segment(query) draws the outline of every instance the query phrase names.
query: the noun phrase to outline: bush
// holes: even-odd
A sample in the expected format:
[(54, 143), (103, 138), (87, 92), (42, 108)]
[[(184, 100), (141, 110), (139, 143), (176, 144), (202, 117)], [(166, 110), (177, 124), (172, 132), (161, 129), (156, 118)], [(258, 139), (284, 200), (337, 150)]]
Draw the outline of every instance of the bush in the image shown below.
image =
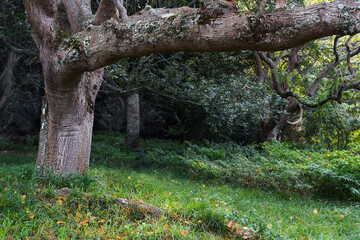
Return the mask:
[(267, 189), (277, 191), (282, 194), (292, 194), (295, 192), (307, 196), (314, 195), (333, 198), (350, 199), (355, 200), (360, 199), (360, 157), (356, 151), (350, 150), (338, 151), (314, 150), (306, 150), (292, 149), (289, 144), (275, 142), (263, 144), (263, 151), (259, 152), (256, 148), (258, 146), (241, 146), (234, 144), (229, 144), (201, 146), (187, 142), (186, 147), (182, 155), (172, 151), (165, 151), (157, 148), (147, 152), (145, 157), (148, 166), (165, 168), (180, 172), (192, 178), (207, 179), (211, 179), (222, 182), (251, 187)]
[(284, 173), (297, 173), (293, 176), (286, 174), (291, 180), (287, 179), (288, 184), (287, 188), (291, 188), (292, 183), (293, 190), (308, 194), (309, 193), (331, 197), (337, 197), (349, 199), (360, 199), (359, 191), (360, 189), (360, 156), (357, 150), (338, 150), (334, 151), (320, 150), (306, 150), (292, 149), (289, 145), (284, 143), (273, 142), (263, 144), (264, 154), (268, 155), (269, 160), (274, 163), (275, 168), (279, 170), (279, 160), (282, 164)]
[(356, 200), (360, 199), (360, 152), (357, 146), (349, 150), (341, 150), (332, 151), (323, 149), (295, 148), (289, 144), (276, 142), (264, 143), (260, 152), (257, 145), (242, 146), (234, 143), (216, 144), (207, 142), (196, 144), (189, 142), (179, 143), (163, 140), (151, 140), (141, 141), (139, 149), (134, 150), (127, 147), (122, 136), (109, 133), (97, 135), (94, 139), (94, 144), (91, 158), (110, 166), (116, 166), (138, 168), (150, 168), (165, 169), (187, 177), (198, 179), (206, 179), (254, 188), (260, 188), (278, 192), (287, 195), (297, 193), (307, 196), (313, 195), (343, 199), (349, 199)]

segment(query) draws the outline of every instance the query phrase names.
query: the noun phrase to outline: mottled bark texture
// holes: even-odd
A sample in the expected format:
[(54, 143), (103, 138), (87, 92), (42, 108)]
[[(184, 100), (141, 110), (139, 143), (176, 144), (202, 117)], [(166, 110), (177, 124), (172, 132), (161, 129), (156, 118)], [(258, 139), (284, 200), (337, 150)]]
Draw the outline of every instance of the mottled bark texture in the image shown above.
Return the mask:
[(139, 94), (135, 92), (133, 92), (128, 95), (127, 102), (127, 119), (126, 134), (125, 138), (126, 142), (129, 146), (133, 148), (137, 148), (139, 146), (140, 128), (140, 107)]
[(39, 0), (31, 1), (24, 1), (29, 16), (29, 20), (33, 31), (33, 36), (40, 50), (40, 57), (42, 64), (44, 76), (46, 94), (43, 103), (42, 109), (41, 128), (38, 154), (36, 168), (40, 174), (45, 174), (53, 172), (59, 175), (80, 172), (87, 170), (89, 162), (95, 99), (101, 84), (103, 72), (102, 68), (92, 71), (78, 71), (66, 72), (59, 70), (60, 64), (57, 60), (57, 54), (59, 43), (63, 39), (84, 29), (91, 17), (90, 1), (43, 1)]
[(42, 119), (47, 122), (47, 132), (42, 132), (45, 136), (40, 144), (45, 146), (44, 151), (39, 151), (37, 168), (42, 172), (54, 172), (61, 174), (87, 170), (90, 149), (94, 101), (102, 80), (102, 68), (123, 58), (140, 56), (157, 52), (194, 51), (209, 51), (256, 50), (275, 51), (290, 48), (315, 39), (336, 34), (340, 35), (353, 34), (360, 32), (360, 6), (357, 0), (346, 0), (320, 4), (301, 9), (285, 10), (281, 9), (273, 12), (249, 13), (238, 13), (234, 8), (220, 4), (208, 8), (194, 9), (188, 7), (173, 9), (155, 9), (147, 8), (137, 14), (129, 17), (127, 22), (121, 22), (118, 16), (124, 14), (118, 5), (119, 1), (103, 0), (95, 17), (91, 13), (90, 0), (24, 0), (34, 39), (39, 47), (44, 76), (47, 107), (47, 117)]

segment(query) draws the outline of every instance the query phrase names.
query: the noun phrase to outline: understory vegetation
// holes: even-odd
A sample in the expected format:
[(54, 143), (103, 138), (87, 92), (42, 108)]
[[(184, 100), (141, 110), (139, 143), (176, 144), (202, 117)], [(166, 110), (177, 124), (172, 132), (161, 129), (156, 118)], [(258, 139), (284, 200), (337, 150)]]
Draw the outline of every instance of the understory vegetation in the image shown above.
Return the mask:
[[(29, 238), (52, 239), (267, 239), (360, 239), (359, 178), (360, 154), (359, 149), (355, 147), (342, 151), (337, 150), (331, 151), (313, 149), (274, 142), (258, 146), (242, 146), (234, 144), (215, 144), (208, 142), (195, 143), (153, 139), (142, 140), (138, 150), (133, 150), (125, 145), (123, 135), (112, 132), (99, 132), (94, 135), (90, 171), (79, 177), (71, 176), (63, 178), (53, 175), (41, 178), (35, 176), (33, 172), (36, 152), (35, 140), (28, 139), (27, 144), (21, 146), (4, 141), (0, 142), (0, 216), (1, 222), (0, 239), (24, 239)], [(133, 206), (119, 205), (113, 197), (142, 201), (157, 206), (163, 210), (163, 214), (158, 215)], [(72, 189), (67, 195), (60, 192), (62, 188)]]

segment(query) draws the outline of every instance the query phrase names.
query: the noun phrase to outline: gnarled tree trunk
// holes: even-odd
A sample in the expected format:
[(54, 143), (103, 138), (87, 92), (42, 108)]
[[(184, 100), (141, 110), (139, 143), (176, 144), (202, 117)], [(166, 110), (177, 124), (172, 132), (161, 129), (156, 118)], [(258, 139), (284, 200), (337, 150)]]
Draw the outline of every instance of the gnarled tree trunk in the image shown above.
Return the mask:
[[(94, 113), (94, 107), (95, 99), (102, 81), (103, 69), (99, 69), (94, 72), (88, 72), (83, 74), (80, 81), (77, 85), (59, 86), (50, 89), (47, 87), (46, 95), (42, 109), (43, 116), (41, 120), (41, 127), (39, 147), (36, 168), (41, 174), (45, 174), (49, 172), (53, 172), (57, 174), (64, 174), (80, 172), (87, 170), (89, 162)], [(68, 79), (60, 79), (58, 80), (65, 83)], [(51, 80), (57, 77), (49, 75)]]

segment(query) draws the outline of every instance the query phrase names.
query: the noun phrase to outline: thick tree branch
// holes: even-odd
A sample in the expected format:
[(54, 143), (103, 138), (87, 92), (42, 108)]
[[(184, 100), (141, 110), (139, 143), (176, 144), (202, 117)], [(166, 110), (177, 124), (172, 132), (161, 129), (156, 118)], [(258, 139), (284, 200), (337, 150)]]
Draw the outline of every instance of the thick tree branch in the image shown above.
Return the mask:
[(24, 0), (24, 4), (27, 12), (28, 18), (33, 30), (32, 34), (39, 48), (46, 41), (49, 39), (54, 39), (55, 30), (54, 32), (57, 2), (56, 0)]
[[(156, 52), (195, 51), (228, 51), (249, 49), (256, 50), (276, 51), (291, 48), (315, 39), (336, 34), (343, 35), (350, 33), (356, 33), (360, 31), (360, 23), (356, 23), (360, 16), (360, 8), (355, 0), (340, 1), (344, 8), (338, 7), (339, 1), (328, 3), (324, 3), (300, 9), (276, 11), (272, 13), (240, 14), (220, 9), (193, 9), (189, 8), (167, 9), (155, 9), (151, 11), (129, 17), (129, 23), (121, 23), (110, 20), (101, 25), (75, 35), (76, 42), (75, 46), (70, 46), (67, 39), (58, 52), (58, 61), (69, 67), (68, 71), (90, 71), (107, 65), (123, 58), (141, 56)], [(79, 44), (83, 46), (83, 51), (79, 51)]]
[(77, 33), (78, 32), (85, 29), (84, 28), (85, 26), (88, 21), (92, 16), (91, 7), (91, 0), (74, 0), (70, 1), (66, 0), (62, 0), (61, 3), (64, 6), (67, 17), (69, 22), (71, 26), (71, 34)]

